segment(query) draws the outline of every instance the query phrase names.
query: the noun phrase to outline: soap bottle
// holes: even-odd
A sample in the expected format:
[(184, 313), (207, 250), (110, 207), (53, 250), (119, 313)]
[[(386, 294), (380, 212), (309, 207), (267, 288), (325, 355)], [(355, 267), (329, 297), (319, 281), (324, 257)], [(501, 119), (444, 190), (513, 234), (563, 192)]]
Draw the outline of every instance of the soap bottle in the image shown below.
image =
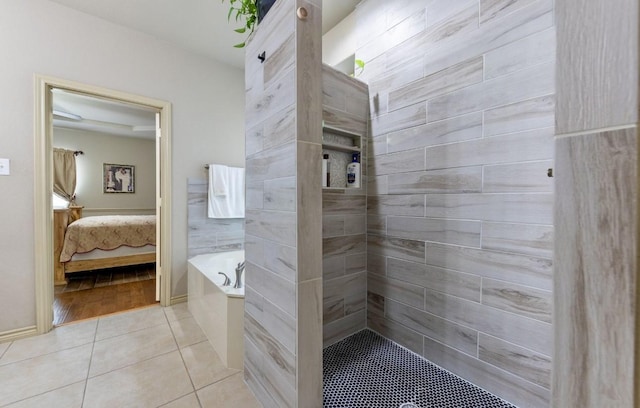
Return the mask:
[(322, 169), (322, 187), (329, 187), (330, 185), (330, 166), (329, 155), (327, 154), (323, 154)]
[(347, 165), (347, 188), (360, 188), (360, 172), (361, 172), (359, 160), (359, 153), (352, 153), (352, 162)]

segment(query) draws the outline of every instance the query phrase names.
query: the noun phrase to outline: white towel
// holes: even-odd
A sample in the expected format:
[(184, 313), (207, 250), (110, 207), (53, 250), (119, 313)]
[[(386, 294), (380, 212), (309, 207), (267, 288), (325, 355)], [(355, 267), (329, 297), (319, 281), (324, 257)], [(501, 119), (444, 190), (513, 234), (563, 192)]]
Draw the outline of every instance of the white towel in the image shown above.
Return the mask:
[(209, 164), (209, 191), (212, 191), (214, 196), (223, 196), (227, 195), (228, 191), (228, 167), (223, 165)]
[[(217, 167), (226, 167), (226, 172), (225, 183), (226, 189), (223, 195), (217, 194), (210, 181), (209, 185), (208, 204), (208, 218), (244, 218), (245, 214), (245, 169), (225, 166), (215, 165)], [(211, 170), (210, 172), (210, 180), (212, 177)]]

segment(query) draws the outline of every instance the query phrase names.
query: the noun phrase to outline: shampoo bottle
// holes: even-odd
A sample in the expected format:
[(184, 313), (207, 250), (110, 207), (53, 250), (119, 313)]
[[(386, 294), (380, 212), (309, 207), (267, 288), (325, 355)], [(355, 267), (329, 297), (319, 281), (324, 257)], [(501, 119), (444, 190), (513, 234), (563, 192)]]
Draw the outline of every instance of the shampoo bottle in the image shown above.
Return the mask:
[(352, 153), (352, 162), (347, 165), (347, 188), (360, 188), (360, 172), (361, 172), (359, 160), (359, 153)]
[(327, 154), (323, 154), (322, 169), (322, 187), (329, 187), (330, 185), (330, 168), (329, 155)]

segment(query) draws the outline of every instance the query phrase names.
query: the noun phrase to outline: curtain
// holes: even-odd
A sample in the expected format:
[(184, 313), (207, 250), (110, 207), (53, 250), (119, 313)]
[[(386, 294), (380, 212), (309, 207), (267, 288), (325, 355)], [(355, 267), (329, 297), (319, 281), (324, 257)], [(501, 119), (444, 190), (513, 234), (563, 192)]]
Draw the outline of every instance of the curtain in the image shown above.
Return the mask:
[(58, 148), (53, 148), (53, 174), (54, 182), (53, 189), (54, 193), (67, 200), (70, 206), (75, 206), (76, 172), (76, 164), (74, 151)]

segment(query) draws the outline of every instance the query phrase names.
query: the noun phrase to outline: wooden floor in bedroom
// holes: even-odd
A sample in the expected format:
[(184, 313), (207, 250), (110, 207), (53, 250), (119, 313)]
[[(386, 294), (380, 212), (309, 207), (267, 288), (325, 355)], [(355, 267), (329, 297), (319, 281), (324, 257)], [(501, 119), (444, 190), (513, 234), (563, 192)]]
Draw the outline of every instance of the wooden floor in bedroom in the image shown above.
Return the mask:
[[(63, 292), (62, 288), (56, 287), (54, 298), (54, 325), (59, 325), (76, 321), (148, 306), (156, 304), (155, 297), (155, 278), (142, 279), (142, 270), (148, 270), (149, 266), (131, 267), (127, 274), (138, 278), (124, 279), (112, 279), (109, 284), (101, 286), (91, 286), (84, 284), (85, 289), (77, 289)], [(67, 286), (80, 287), (71, 280)], [(88, 280), (83, 277), (84, 282)]]

